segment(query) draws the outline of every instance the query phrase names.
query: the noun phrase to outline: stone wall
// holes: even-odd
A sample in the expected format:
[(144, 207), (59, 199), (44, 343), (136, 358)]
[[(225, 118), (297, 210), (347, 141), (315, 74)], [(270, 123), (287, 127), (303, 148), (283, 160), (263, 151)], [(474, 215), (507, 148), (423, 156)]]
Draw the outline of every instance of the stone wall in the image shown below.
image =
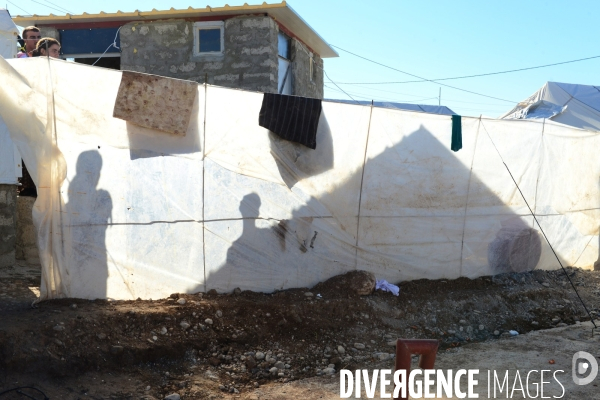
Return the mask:
[(265, 92), (276, 92), (278, 75), (277, 42), (278, 27), (274, 20), (267, 16), (247, 16), (227, 19), (224, 25), (224, 54), (194, 56), (193, 51), (194, 39), (193, 22), (184, 20), (172, 20), (148, 22), (134, 22), (124, 25), (120, 33), (122, 51), (121, 56), (121, 69), (154, 74), (204, 83), (206, 76), (209, 84)]
[(313, 53), (313, 63), (312, 71), (310, 66), (311, 62), (311, 53), (309, 49), (296, 39), (292, 39), (291, 51), (292, 71), (292, 90), (294, 95), (299, 96), (323, 99), (323, 60), (317, 55)]
[(36, 198), (34, 197), (19, 196), (17, 198), (16, 217), (17, 215), (16, 231), (15, 258), (18, 260), (23, 260), (30, 264), (39, 264), (39, 253), (37, 245), (37, 236), (32, 217), (33, 208)]
[(52, 27), (39, 27), (41, 36), (44, 37), (50, 37), (56, 39), (60, 41), (60, 35), (57, 29), (56, 29)]
[(15, 262), (16, 225), (16, 204), (17, 194), (15, 185), (0, 184), (0, 267), (13, 266)]

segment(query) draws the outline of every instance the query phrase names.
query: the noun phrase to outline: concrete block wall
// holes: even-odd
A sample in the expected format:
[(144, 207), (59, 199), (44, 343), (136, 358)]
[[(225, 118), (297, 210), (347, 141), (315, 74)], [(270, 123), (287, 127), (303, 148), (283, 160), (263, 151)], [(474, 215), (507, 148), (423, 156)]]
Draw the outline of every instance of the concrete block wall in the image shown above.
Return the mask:
[(274, 20), (267, 16), (244, 16), (225, 20), (224, 29), (224, 54), (194, 56), (193, 51), (194, 39), (193, 22), (184, 20), (169, 20), (149, 22), (134, 22), (124, 25), (121, 30), (121, 69), (154, 74), (204, 83), (206, 75), (209, 84), (265, 92), (276, 92), (278, 75), (277, 42), (278, 27)]
[(39, 27), (41, 36), (44, 37), (50, 37), (56, 39), (60, 41), (60, 35), (58, 30), (52, 27)]
[(12, 185), (0, 184), (0, 268), (15, 265), (16, 224), (16, 206), (17, 200), (16, 186)]
[(17, 218), (16, 229), (15, 259), (22, 260), (30, 264), (40, 264), (39, 251), (37, 245), (37, 234), (33, 223), (32, 216), (33, 207), (36, 200), (36, 197), (19, 196), (17, 198), (16, 213)]
[(291, 45), (292, 77), (292, 90), (294, 95), (298, 96), (322, 99), (324, 95), (323, 90), (323, 86), (324, 82), (323, 77), (323, 60), (317, 55), (313, 53), (313, 66), (312, 77), (310, 68), (311, 59), (310, 55), (311, 51), (301, 42), (293, 37)]

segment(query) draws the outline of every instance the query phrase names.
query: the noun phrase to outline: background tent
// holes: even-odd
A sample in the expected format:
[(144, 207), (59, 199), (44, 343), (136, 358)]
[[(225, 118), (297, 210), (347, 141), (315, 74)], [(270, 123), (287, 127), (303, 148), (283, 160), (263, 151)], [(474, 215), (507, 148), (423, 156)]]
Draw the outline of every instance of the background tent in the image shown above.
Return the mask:
[[(445, 106), (426, 105), (420, 104), (402, 103), (383, 101), (374, 101), (372, 106), (377, 107), (404, 110), (421, 112), (444, 115), (453, 115), (457, 113)], [(359, 100), (326, 99), (325, 101), (335, 102), (349, 104), (356, 104), (368, 106), (371, 105), (371, 101)]]
[(510, 111), (499, 118), (504, 119), (542, 119), (547, 118), (559, 123), (583, 129), (600, 131), (600, 88), (596, 86), (551, 82), (547, 82), (541, 89), (525, 100), (519, 103)]

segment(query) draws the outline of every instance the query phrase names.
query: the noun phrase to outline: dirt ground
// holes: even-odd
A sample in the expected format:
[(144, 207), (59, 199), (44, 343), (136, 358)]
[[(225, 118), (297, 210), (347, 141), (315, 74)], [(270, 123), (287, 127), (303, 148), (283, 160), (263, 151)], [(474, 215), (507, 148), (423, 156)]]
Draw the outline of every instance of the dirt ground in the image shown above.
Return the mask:
[[(39, 267), (19, 266), (0, 272), (0, 399), (24, 399), (14, 392), (2, 396), (3, 391), (17, 387), (30, 386), (40, 389), (49, 399), (162, 399), (176, 393), (183, 399), (230, 399), (339, 398), (339, 369), (371, 368), (375, 365), (393, 368), (394, 338), (434, 338), (440, 340), (440, 355), (481, 341), (480, 346), (511, 336), (511, 329), (521, 334), (537, 330), (572, 325), (589, 319), (562, 271), (536, 271), (520, 274), (506, 274), (475, 279), (441, 280), (423, 280), (400, 283), (399, 297), (379, 290), (368, 296), (354, 295), (335, 278), (311, 288), (289, 290), (266, 294), (239, 290), (229, 294), (201, 293), (191, 295), (173, 294), (170, 298), (147, 301), (92, 301), (66, 299), (43, 302), (32, 308), (31, 303), (38, 296)], [(594, 317), (600, 312), (600, 272), (567, 268), (568, 273)], [(32, 398), (44, 398), (39, 392), (23, 389)]]

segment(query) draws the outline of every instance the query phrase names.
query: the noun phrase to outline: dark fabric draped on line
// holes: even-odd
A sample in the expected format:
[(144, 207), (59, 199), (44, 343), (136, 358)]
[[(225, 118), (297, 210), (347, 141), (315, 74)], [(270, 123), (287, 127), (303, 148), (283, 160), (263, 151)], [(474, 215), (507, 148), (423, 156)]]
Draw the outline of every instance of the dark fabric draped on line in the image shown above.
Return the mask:
[(321, 100), (317, 99), (285, 95), (269, 93), (265, 93), (259, 116), (259, 125), (271, 131), (284, 139), (302, 144), (312, 149), (316, 149), (316, 137), (319, 120), (322, 108)]
[(451, 150), (456, 152), (462, 149), (462, 130), (461, 115), (452, 115), (452, 131)]

